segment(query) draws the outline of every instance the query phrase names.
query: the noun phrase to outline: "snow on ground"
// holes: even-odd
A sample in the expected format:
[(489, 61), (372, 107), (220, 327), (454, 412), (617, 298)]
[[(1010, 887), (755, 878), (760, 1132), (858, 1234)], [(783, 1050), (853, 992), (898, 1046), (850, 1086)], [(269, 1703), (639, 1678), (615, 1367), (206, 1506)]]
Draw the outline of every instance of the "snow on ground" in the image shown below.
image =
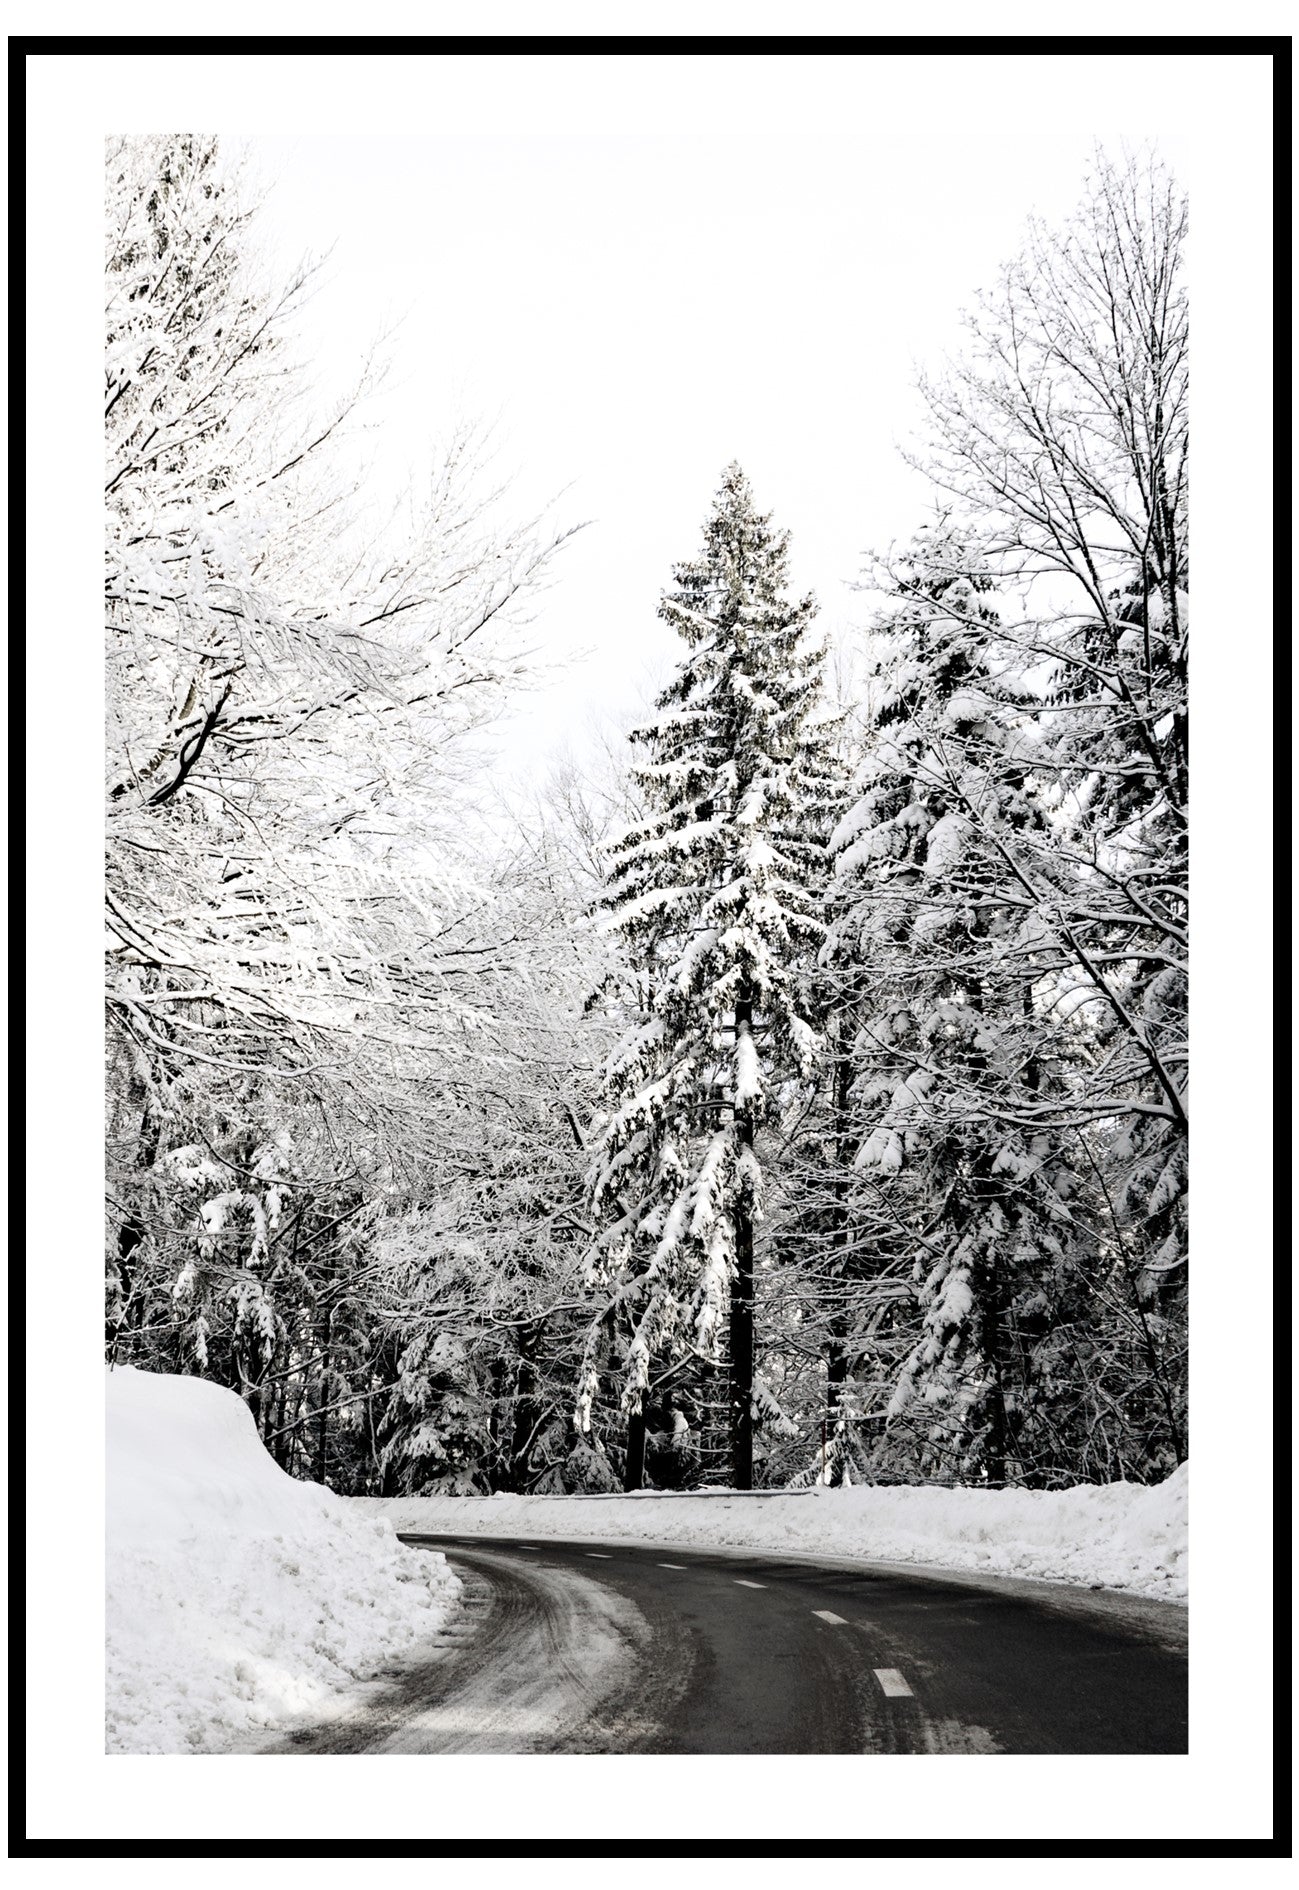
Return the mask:
[(677, 1496), (648, 1492), (612, 1497), (538, 1497), (353, 1499), (405, 1531), (518, 1538), (638, 1539), (692, 1546), (729, 1546), (925, 1565), (1104, 1587), (1174, 1601), (1187, 1597), (1187, 1468), (1182, 1466), (1160, 1485), (1087, 1485), (1060, 1492), (864, 1486), (751, 1496), (706, 1492)]
[(438, 1628), (461, 1587), (442, 1557), (405, 1549), (385, 1517), (364, 1512), (316, 1484), (297, 1482), (279, 1469), (262, 1446), (249, 1410), (235, 1394), (201, 1380), (116, 1368), (107, 1375), (107, 1645), (106, 1750), (111, 1753), (194, 1753), (226, 1751), (319, 1709), (341, 1689), (418, 1649)]

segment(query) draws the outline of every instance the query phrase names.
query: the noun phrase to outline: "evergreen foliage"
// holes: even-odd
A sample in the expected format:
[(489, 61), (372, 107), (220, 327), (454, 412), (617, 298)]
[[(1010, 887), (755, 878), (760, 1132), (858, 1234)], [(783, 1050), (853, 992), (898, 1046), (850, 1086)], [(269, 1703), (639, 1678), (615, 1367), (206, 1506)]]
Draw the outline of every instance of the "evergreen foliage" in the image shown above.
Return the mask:
[[(624, 1405), (635, 1413), (650, 1386), (654, 1358), (670, 1365), (689, 1348), (712, 1357), (725, 1330), (730, 1342), (732, 1469), (740, 1488), (751, 1479), (753, 1228), (762, 1215), (763, 1183), (757, 1136), (786, 1087), (811, 1080), (820, 1050), (810, 972), (824, 929), (825, 839), (835, 811), (836, 780), (821, 705), (822, 648), (810, 635), (815, 601), (787, 597), (787, 537), (758, 512), (738, 465), (724, 473), (698, 558), (678, 566), (659, 611), (687, 645), (677, 673), (658, 699), (659, 718), (633, 737), (642, 753), (634, 770), (648, 813), (609, 851), (609, 906), (630, 975), (620, 986), (630, 1025), (605, 1070), (609, 1105), (591, 1183), (591, 1210), (603, 1220), (594, 1263), (608, 1299), (600, 1323), (630, 1330), (622, 1367)], [(587, 1411), (598, 1377), (591, 1352), (583, 1395)]]
[(997, 842), (1046, 825), (1025, 755), (1034, 738), (1030, 704), (1005, 680), (990, 578), (980, 559), (941, 521), (918, 537), (896, 568), (897, 606), (878, 628), (890, 652), (860, 799), (836, 835), (844, 911), (834, 941), (836, 955), (855, 966), (858, 995), (852, 1100), (861, 1141), (855, 1166), (887, 1189), (899, 1218), (890, 1239), (911, 1247), (923, 1323), (889, 1399), (888, 1413), (919, 1424), (917, 1468), (1004, 1483), (1012, 1460), (1016, 1476), (1035, 1478), (1051, 1456), (1034, 1432), (1037, 1342), (1068, 1312), (1072, 1252), (1080, 1237), (1072, 1170), (1056, 1126), (1068, 1096), (1070, 1047), (1054, 1030), (1052, 966), (1036, 911), (1027, 904)]

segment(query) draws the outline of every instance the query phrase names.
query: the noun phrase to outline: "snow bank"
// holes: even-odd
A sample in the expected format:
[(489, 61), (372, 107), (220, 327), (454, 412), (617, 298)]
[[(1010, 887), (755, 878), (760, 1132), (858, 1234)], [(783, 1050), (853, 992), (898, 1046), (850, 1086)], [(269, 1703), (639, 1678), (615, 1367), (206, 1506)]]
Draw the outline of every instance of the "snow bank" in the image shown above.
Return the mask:
[(441, 1556), (405, 1549), (384, 1516), (367, 1515), (319, 1485), (297, 1482), (279, 1469), (261, 1445), (251, 1415), (237, 1395), (201, 1380), (116, 1368), (107, 1375), (107, 1660), (106, 1749), (111, 1753), (221, 1752), (316, 1709), (340, 1688), (413, 1650), (440, 1625), (460, 1586)]
[(1184, 1465), (1160, 1485), (1088, 1485), (1061, 1492), (997, 1491), (927, 1487), (857, 1487), (755, 1496), (702, 1493), (677, 1497), (645, 1492), (609, 1498), (539, 1497), (361, 1499), (403, 1531), (522, 1538), (638, 1539), (691, 1546), (727, 1546), (928, 1565), (1105, 1587), (1175, 1601), (1187, 1596), (1187, 1471)]

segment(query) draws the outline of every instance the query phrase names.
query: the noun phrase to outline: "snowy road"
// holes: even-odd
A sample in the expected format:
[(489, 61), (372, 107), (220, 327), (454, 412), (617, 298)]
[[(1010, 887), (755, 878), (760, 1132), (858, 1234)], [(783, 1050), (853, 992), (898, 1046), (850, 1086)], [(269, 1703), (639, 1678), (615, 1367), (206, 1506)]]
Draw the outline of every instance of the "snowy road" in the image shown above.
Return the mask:
[(331, 1724), (301, 1730), (277, 1748), (280, 1752), (1037, 1753), (1179, 1753), (1187, 1750), (1186, 1613), (1168, 1604), (1040, 1584), (699, 1550), (650, 1544), (515, 1542), (405, 1536), (414, 1545), (442, 1549), (466, 1584), (466, 1608), (422, 1666), (376, 1687)]

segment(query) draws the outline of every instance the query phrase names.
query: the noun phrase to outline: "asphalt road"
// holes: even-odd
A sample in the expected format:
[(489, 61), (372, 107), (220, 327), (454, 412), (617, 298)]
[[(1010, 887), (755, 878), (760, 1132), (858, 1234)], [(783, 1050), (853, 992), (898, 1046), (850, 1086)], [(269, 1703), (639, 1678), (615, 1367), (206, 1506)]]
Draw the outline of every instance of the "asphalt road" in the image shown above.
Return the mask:
[(441, 1549), (465, 1583), (465, 1605), (420, 1667), (386, 1675), (331, 1723), (302, 1729), (275, 1748), (282, 1753), (545, 1752), (747, 1753), (1181, 1753), (1187, 1750), (1186, 1612), (1170, 1604), (1035, 1583), (644, 1544), (522, 1542), (406, 1535), (413, 1546)]

